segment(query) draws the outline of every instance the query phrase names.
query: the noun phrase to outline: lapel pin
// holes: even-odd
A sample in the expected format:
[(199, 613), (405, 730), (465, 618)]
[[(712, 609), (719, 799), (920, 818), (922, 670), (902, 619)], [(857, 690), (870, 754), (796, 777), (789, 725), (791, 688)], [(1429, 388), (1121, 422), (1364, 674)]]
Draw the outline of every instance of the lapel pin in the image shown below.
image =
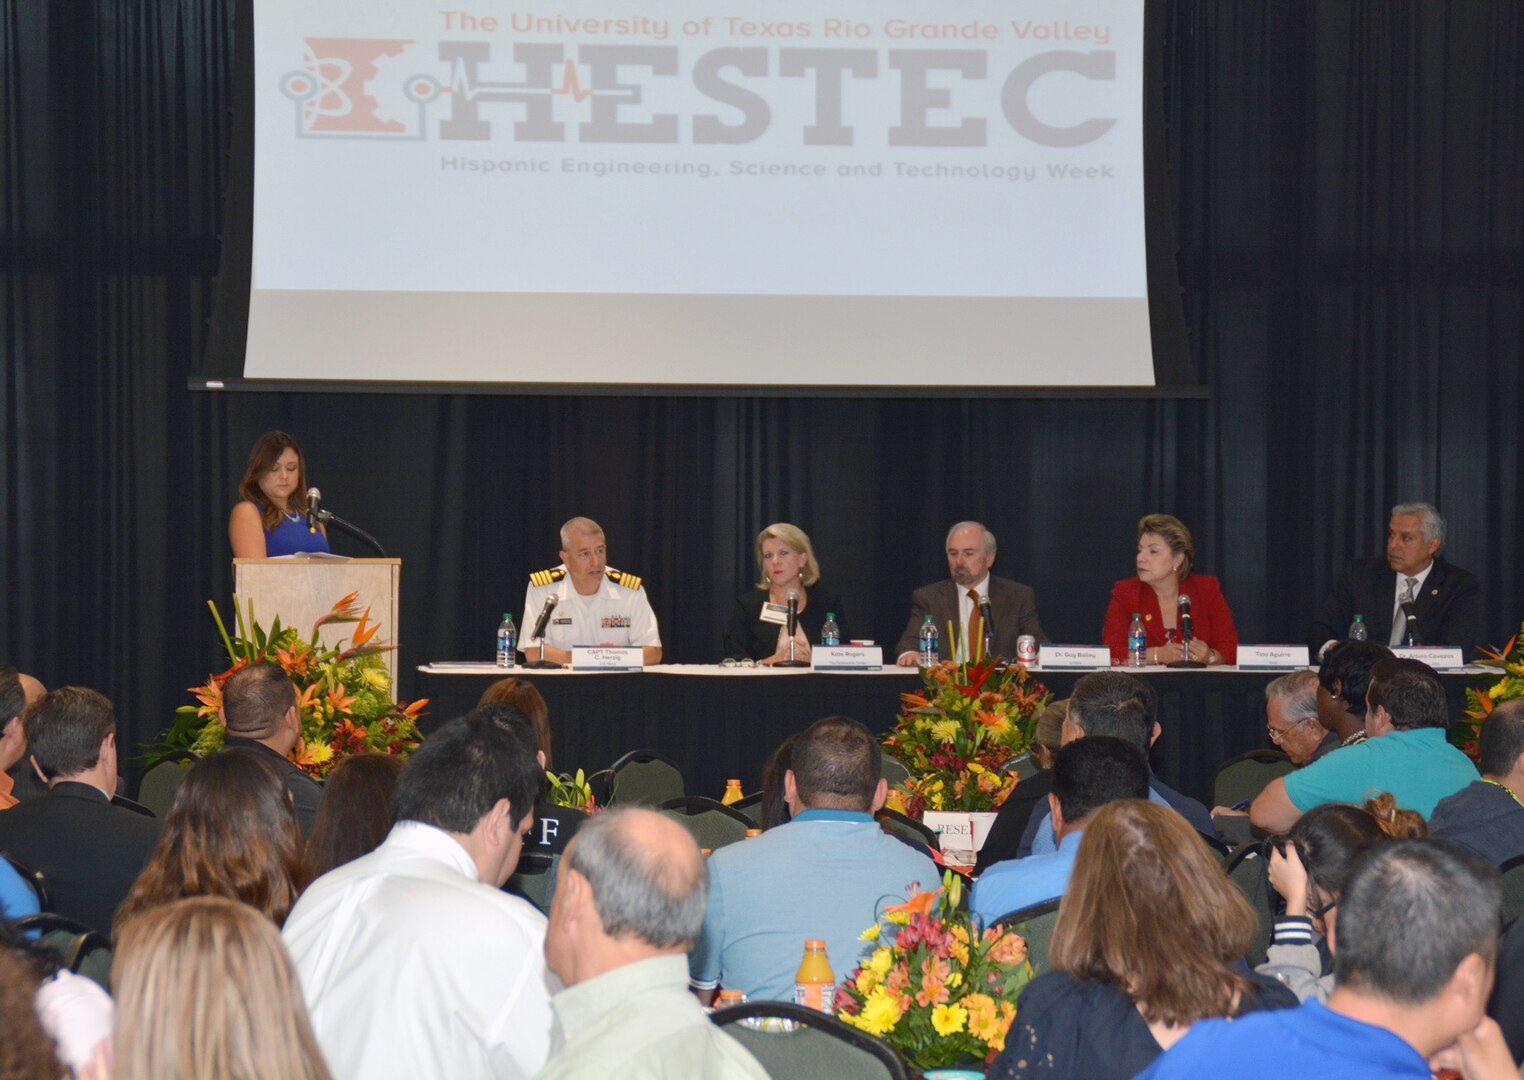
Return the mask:
[(1439, 591), (1436, 587), (1435, 589), (1431, 590), (1431, 596), (1437, 596)]

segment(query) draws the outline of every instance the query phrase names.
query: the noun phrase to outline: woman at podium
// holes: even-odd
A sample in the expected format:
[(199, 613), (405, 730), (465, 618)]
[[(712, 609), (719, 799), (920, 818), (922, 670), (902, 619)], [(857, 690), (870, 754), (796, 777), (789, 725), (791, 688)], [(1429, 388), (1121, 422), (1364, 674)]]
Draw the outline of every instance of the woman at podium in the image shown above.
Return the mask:
[(797, 595), (797, 620), (793, 658), (802, 662), (811, 659), (811, 643), (817, 641), (828, 614), (834, 614), (842, 642), (847, 642), (846, 617), (840, 597), (820, 582), (820, 570), (808, 535), (792, 524), (776, 523), (758, 533), (755, 547), (761, 578), (755, 589), (738, 598), (724, 641), (725, 656), (730, 659), (750, 658), (768, 666), (791, 658), (786, 630), (788, 597), (791, 592)]
[(307, 483), (304, 460), (297, 442), (285, 432), (273, 431), (260, 436), (251, 450), (246, 470), (238, 489), (241, 500), (231, 511), (228, 530), (234, 558), (259, 558), (283, 556), (301, 552), (328, 552), (330, 548), (322, 524), (310, 529), (307, 522)]

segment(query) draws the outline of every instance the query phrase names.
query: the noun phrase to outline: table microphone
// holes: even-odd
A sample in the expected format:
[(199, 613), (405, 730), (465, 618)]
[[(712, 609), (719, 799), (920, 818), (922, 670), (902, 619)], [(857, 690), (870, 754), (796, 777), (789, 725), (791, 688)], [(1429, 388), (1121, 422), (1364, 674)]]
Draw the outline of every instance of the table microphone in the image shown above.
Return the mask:
[(538, 660), (526, 663), (525, 667), (545, 669), (563, 667), (559, 663), (546, 660), (544, 656), (545, 644), (543, 634), (552, 613), (559, 601), (558, 595), (554, 592), (547, 596), (545, 603), (532, 631), (531, 638), (539, 641), (540, 647), (540, 656)]
[(321, 494), (320, 489), (314, 486), (307, 489), (307, 505), (306, 518), (310, 533), (317, 533), (320, 519)]
[(1173, 668), (1204, 668), (1206, 664), (1189, 659), (1189, 647), (1193, 637), (1193, 622), (1191, 612), (1191, 599), (1187, 594), (1181, 594), (1178, 598), (1177, 619), (1181, 635), (1183, 653), (1182, 659), (1166, 666)]
[(993, 651), (993, 620), (991, 603), (987, 594), (980, 597), (979, 604), (982, 623), (982, 630), (985, 658), (988, 659)]
[(796, 641), (795, 637), (797, 630), (799, 593), (792, 588), (787, 595), (787, 614), (786, 629), (789, 642), (789, 654), (788, 659), (777, 662), (774, 667), (809, 667), (808, 663), (795, 658)]

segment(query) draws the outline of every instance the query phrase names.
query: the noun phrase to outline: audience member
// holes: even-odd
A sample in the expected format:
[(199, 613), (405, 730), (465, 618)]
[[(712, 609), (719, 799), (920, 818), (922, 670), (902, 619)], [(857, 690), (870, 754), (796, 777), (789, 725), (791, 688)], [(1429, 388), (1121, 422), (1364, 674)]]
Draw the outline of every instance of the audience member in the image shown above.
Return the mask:
[(26, 707), (41, 697), (47, 691), (38, 680), (8, 665), (0, 665), (0, 811), (21, 801), (47, 793), (47, 788), (37, 776), (27, 756), (27, 746), (22, 715)]
[(543, 757), (541, 766), (548, 771), (553, 770), (552, 739), (548, 716), (548, 707), (539, 689), (529, 680), (513, 677), (496, 680), (484, 691), (478, 702), (478, 706), (499, 703), (504, 703), (514, 706), (526, 717), (533, 727), (537, 749)]
[(29, 960), (9, 947), (0, 944), (0, 1076), (10, 1080), (57, 1080), (64, 1072), (53, 1040), (42, 1024), (35, 1007), (35, 999), (40, 980)]
[[(1101, 735), (1120, 738), (1131, 743), (1145, 755), (1162, 730), (1156, 719), (1157, 695), (1147, 682), (1120, 671), (1086, 674), (1075, 683), (1063, 727), (1063, 742), (1068, 743), (1085, 736)], [(1175, 791), (1151, 774), (1149, 782), (1149, 801), (1176, 809), (1197, 831), (1209, 836), (1216, 836), (1215, 825), (1207, 809), (1198, 801)], [(1048, 808), (1042, 807), (1032, 814), (1018, 849), (1019, 856), (1052, 852), (1057, 849)]]
[[(263, 915), (226, 897), (207, 895), (180, 900), (147, 910), (123, 924), (113, 965), (112, 986), (118, 1004), (112, 1080), (261, 1080), (328, 1080), (329, 1074), (312, 1031), (293, 968), (274, 926)], [(384, 1014), (389, 1005), (379, 985), (371, 1009)]]
[(14, 920), (41, 911), (36, 891), (6, 859), (0, 859), (0, 921)]
[(1488, 1014), (1500, 1024), (1513, 1060), (1524, 1060), (1524, 920), (1516, 918), (1508, 928), (1499, 946), (1497, 964), (1497, 978), (1488, 1006)]
[(1036, 721), (1030, 755), (1038, 770), (1020, 781), (1000, 807), (983, 845), (979, 850), (974, 871), (976, 877), (997, 863), (1017, 858), (1021, 840), (1032, 815), (1039, 805), (1046, 807), (1048, 796), (1053, 789), (1053, 768), (1055, 757), (1062, 744), (1063, 723), (1067, 713), (1068, 698), (1051, 702)]
[(193, 764), (178, 787), (157, 846), (116, 914), (116, 926), (151, 908), (191, 896), (216, 895), (240, 901), (261, 912), (279, 926), (283, 924), (305, 881), (302, 864), (302, 838), (285, 780), (267, 756), (247, 749), (230, 749), (205, 757)]
[[(33, 990), (31, 1003), (35, 1019), (50, 1038), (57, 1061), (74, 1076), (84, 1076), (86, 1067), (96, 1067), (92, 1080), (110, 1080), (99, 1068), (109, 1059), (115, 1007), (107, 993), (93, 980), (63, 967), (61, 953), (36, 941), (25, 940), (12, 926), (0, 921), (0, 953), (20, 966), (0, 975), (0, 993), (24, 984)], [(16, 1075), (3, 1063), (5, 1038), (10, 1034), (12, 1017), (0, 1014), (0, 1063), (0, 1078)], [(59, 1076), (56, 1064), (49, 1079)], [(7, 1006), (0, 1013), (9, 1013)]]
[(988, 925), (1004, 915), (1036, 903), (1057, 898), (1064, 893), (1085, 828), (1095, 811), (1107, 804), (1122, 799), (1148, 799), (1149, 768), (1141, 752), (1134, 744), (1109, 736), (1089, 736), (1069, 743), (1059, 751), (1053, 773), (1053, 790), (1048, 796), (1052, 827), (1059, 844), (1056, 851), (998, 863), (983, 874), (974, 885), (970, 906)]
[[(380, 848), (328, 873), (310, 885), (288, 918), (284, 933), (310, 1006), (314, 1030), (333, 1070), (340, 1077), (415, 1076), (529, 1078), (544, 1064), (549, 1050), (551, 1019), (543, 950), (546, 921), (529, 903), (500, 890), (516, 865), (543, 777), (533, 743), (484, 717), (466, 717), (447, 724), (424, 741), (405, 766), (394, 796), (395, 825)], [(405, 1009), (378, 1006), (379, 991), (403, 990)]]
[(115, 910), (142, 869), (160, 834), (159, 821), (111, 803), (117, 784), (116, 718), (110, 701), (94, 690), (65, 686), (46, 694), (25, 711), (25, 731), (31, 758), (49, 781), (49, 795), (24, 802), (0, 814), (0, 848), (45, 875), (55, 911), (100, 932), (109, 932)]
[(1431, 815), (1428, 832), (1432, 837), (1459, 841), (1497, 865), (1524, 854), (1524, 736), (1524, 700), (1515, 699), (1497, 705), (1482, 725), (1479, 740), (1481, 778), (1440, 801)]
[(383, 842), (393, 823), (392, 798), (404, 765), (403, 758), (383, 753), (363, 753), (347, 756), (332, 768), (325, 782), (323, 798), (315, 816), (304, 859), (305, 879), (310, 881), (373, 850)]
[(261, 662), (248, 665), (233, 673), (224, 683), (219, 714), (226, 727), (225, 747), (248, 749), (266, 756), (280, 771), (292, 795), (297, 818), (304, 836), (309, 834), (323, 793), (322, 786), (288, 758), (301, 737), (301, 718), (296, 689), (282, 668), (274, 663)]
[(534, 807), (534, 826), (524, 842), (523, 854), (549, 857), (563, 853), (566, 845), (588, 815), (581, 809), (553, 804), (548, 800), (548, 782), (545, 770), (546, 752), (540, 740), (540, 727), (519, 707), (504, 699), (478, 705), (469, 715), (488, 719), (513, 732), (530, 745), (536, 747), (535, 754), (541, 765), (541, 781)]
[(791, 766), (794, 736), (790, 736), (780, 744), (765, 764), (762, 775), (761, 822), (764, 831), (786, 823), (791, 819), (784, 784), (784, 777)]
[(1001, 1080), (1039, 1076), (1056, 1080), (1128, 1080), (1205, 1017), (1239, 1016), (1252, 1010), (1295, 1006), (1295, 996), (1270, 978), (1242, 974), (1241, 961), (1256, 927), (1256, 916), (1200, 836), (1173, 810), (1141, 799), (1125, 799), (1099, 808), (1088, 823), (1050, 941), (1049, 972), (1039, 976), (1023, 991), (1016, 1019), (989, 1076)]
[(1366, 740), (1367, 695), (1371, 671), (1376, 663), (1394, 655), (1385, 645), (1370, 641), (1347, 640), (1338, 642), (1324, 654), (1318, 673), (1319, 688), (1317, 698), (1319, 720), (1325, 729), (1339, 739), (1341, 748)]
[(711, 1080), (766, 1080), (768, 1074), (734, 1039), (713, 1025), (686, 987), (686, 953), (699, 937), (705, 913), (707, 872), (695, 842), (684, 827), (650, 810), (615, 808), (591, 818), (568, 847), (551, 913), (545, 948), (549, 965), (568, 987), (551, 1000), (557, 1019), (557, 1048), (539, 1080), (586, 1080), (690, 1077)]
[(1231, 1076), (1238, 1080), (1280, 1080), (1285, 1077), (1339, 1077), (1343, 1080), (1402, 1078), (1431, 1080), (1430, 1059), (1462, 1039), (1476, 1039), (1492, 984), (1498, 937), (1501, 891), (1497, 869), (1464, 848), (1426, 840), (1377, 845), (1363, 854), (1342, 896), (1337, 927), (1336, 986), (1325, 1005), (1314, 1000), (1295, 1009), (1200, 1025), (1157, 1061), (1139, 1080)]
[(1266, 962), (1255, 969), (1282, 982), (1301, 1000), (1326, 1000), (1333, 988), (1332, 951), (1337, 909), (1357, 858), (1364, 850), (1389, 839), (1421, 838), (1426, 834), (1423, 819), (1414, 811), (1398, 809), (1391, 795), (1381, 794), (1359, 807), (1346, 804), (1324, 804), (1305, 814), (1273, 848), (1269, 858), (1269, 882), (1285, 901), (1285, 914), (1276, 919)]
[(1252, 824), (1267, 831), (1286, 832), (1303, 813), (1324, 802), (1361, 802), (1371, 790), (1392, 793), (1398, 805), (1428, 817), (1440, 800), (1476, 780), (1476, 770), (1467, 757), (1447, 741), (1448, 707), (1443, 687), (1432, 669), (1416, 660), (1387, 658), (1373, 666), (1367, 695), (1367, 741), (1343, 748), (1302, 769), (1271, 781), (1249, 808)]
[(839, 716), (819, 721), (794, 737), (783, 785), (792, 820), (745, 842), (716, 850), (709, 860), (710, 892), (702, 934), (689, 960), (693, 987), (708, 1001), (719, 983), (761, 1000), (793, 999), (793, 978), (806, 939), (823, 938), (834, 971), (850, 972), (865, 950), (858, 934), (874, 920), (882, 903), (910, 895), (917, 886), (933, 887), (941, 872), (930, 858), (884, 833), (873, 818), (886, 796), (879, 742), (861, 723)]
[(1316, 672), (1305, 669), (1279, 676), (1265, 688), (1267, 724), (1267, 732), (1271, 741), (1283, 751), (1295, 766), (1300, 767), (1319, 759), (1340, 746), (1341, 738), (1321, 726), (1318, 700), (1319, 680)]

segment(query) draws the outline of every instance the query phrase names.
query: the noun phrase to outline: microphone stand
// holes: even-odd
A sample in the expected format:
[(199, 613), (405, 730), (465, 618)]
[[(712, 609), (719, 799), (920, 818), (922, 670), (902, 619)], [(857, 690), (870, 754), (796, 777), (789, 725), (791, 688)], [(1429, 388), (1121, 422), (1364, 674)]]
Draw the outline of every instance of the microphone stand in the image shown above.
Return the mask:
[(810, 667), (809, 663), (795, 658), (797, 624), (798, 626), (797, 595), (791, 592), (788, 598), (787, 631), (789, 644), (788, 659), (776, 663), (773, 667), (790, 668), (805, 668)]
[(544, 655), (545, 647), (544, 632), (549, 621), (549, 617), (557, 604), (557, 597), (552, 593), (547, 599), (532, 635), (539, 643), (539, 659), (532, 661), (526, 661), (525, 667), (531, 669), (561, 669), (564, 665), (554, 661), (547, 660)]
[(1406, 619), (1403, 641), (1403, 647), (1418, 647), (1421, 643), (1417, 629), (1418, 618), (1414, 610), (1413, 600), (1402, 601), (1401, 607)]
[(320, 509), (315, 515), (321, 522), (335, 526), (373, 549), (379, 557), (386, 558), (386, 553), (374, 536), (330, 511), (325, 509)]
[(992, 607), (987, 596), (980, 599), (980, 608), (984, 654), (983, 659), (987, 660), (994, 654), (994, 637), (992, 611)]
[(1189, 659), (1189, 647), (1193, 638), (1193, 622), (1189, 597), (1183, 595), (1179, 598), (1178, 609), (1178, 620), (1182, 638), (1183, 655), (1181, 660), (1165, 665), (1173, 669), (1204, 669), (1207, 664)]

